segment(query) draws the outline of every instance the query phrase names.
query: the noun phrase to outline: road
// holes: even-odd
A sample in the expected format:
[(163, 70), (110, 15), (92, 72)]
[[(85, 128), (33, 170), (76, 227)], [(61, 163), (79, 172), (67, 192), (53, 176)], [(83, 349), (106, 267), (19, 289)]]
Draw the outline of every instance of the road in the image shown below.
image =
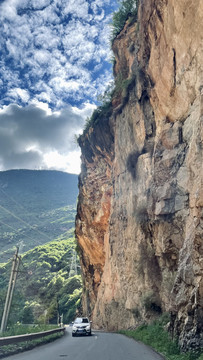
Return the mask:
[(152, 350), (144, 345), (122, 335), (113, 333), (96, 332), (92, 331), (92, 336), (78, 337), (71, 337), (71, 329), (67, 328), (65, 335), (61, 338), (52, 343), (38, 347), (32, 350), (20, 354), (7, 357), (4, 359), (17, 360), (56, 360), (60, 359), (88, 360), (163, 360), (163, 357), (162, 357)]

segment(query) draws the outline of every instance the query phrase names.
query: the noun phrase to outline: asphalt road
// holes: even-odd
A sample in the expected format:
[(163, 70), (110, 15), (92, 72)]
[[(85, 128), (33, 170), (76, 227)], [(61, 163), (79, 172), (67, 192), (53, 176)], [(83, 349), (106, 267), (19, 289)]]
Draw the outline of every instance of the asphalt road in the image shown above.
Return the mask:
[(92, 336), (74, 337), (71, 336), (71, 329), (67, 329), (65, 336), (52, 343), (38, 347), (32, 350), (20, 354), (7, 357), (4, 359), (17, 360), (56, 360), (60, 359), (75, 360), (163, 360), (163, 357), (162, 357), (152, 350), (144, 345), (122, 335), (113, 333), (92, 332)]

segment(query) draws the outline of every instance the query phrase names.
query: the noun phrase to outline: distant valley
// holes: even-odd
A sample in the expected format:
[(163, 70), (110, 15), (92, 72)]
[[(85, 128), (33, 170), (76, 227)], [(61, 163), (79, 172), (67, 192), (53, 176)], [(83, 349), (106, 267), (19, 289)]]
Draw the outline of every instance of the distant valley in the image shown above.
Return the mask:
[(77, 184), (78, 180), (76, 175), (55, 171), (10, 170), (12, 171), (0, 172), (0, 320), (2, 316), (11, 269), (11, 260), (18, 245), (21, 259), (9, 319), (9, 326), (17, 322), (24, 323), (56, 323), (59, 315), (63, 314), (64, 321), (68, 322), (74, 319), (76, 310), (80, 307), (80, 300), (82, 288), (79, 260), (76, 250), (76, 246), (74, 234), (76, 206), (78, 189)]
[(70, 236), (74, 227), (75, 219), (76, 205), (78, 190), (78, 182), (77, 175), (57, 171), (11, 170), (10, 171), (0, 172), (0, 263), (7, 262), (14, 253), (16, 246), (20, 246), (20, 252), (23, 253), (37, 246), (51, 241), (58, 238), (62, 240)]

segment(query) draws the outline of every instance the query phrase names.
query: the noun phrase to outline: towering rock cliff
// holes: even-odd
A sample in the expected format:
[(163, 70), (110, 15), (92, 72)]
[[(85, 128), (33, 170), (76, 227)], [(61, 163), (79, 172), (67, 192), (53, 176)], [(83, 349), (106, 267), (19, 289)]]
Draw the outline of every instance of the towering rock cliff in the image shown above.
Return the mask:
[(183, 349), (202, 345), (203, 309), (203, 155), (202, 149), (203, 135), (203, 4), (201, 0), (145, 0), (140, 1), (137, 22), (126, 23), (124, 28), (114, 41), (113, 46), (115, 57), (114, 76), (122, 79), (120, 90), (116, 92), (112, 101), (113, 109), (111, 116), (103, 115), (78, 139), (82, 152), (82, 170), (79, 183), (79, 198), (76, 222), (76, 234), (80, 251), (84, 282), (83, 307), (92, 317), (95, 326), (111, 329), (127, 328), (152, 318), (164, 311), (171, 312), (171, 331), (178, 336)]

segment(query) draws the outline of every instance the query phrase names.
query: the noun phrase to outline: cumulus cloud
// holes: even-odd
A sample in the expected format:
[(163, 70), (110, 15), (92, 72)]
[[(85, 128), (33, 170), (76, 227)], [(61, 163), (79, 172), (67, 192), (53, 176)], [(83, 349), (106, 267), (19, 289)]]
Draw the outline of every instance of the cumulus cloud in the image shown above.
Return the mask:
[(97, 96), (104, 92), (112, 77), (111, 65), (108, 60), (111, 56), (109, 42), (111, 13), (117, 6), (117, 0), (0, 0), (0, 29), (1, 33), (0, 42), (1, 51), (0, 70), (0, 170), (15, 168), (55, 168), (60, 170), (73, 171), (78, 172), (80, 152), (74, 141), (74, 135), (81, 133), (86, 117), (91, 115), (97, 101)]
[[(110, 26), (109, 26), (111, 10), (109, 0), (100, 1), (96, 0), (12, 0), (5, 0), (0, 3), (0, 27), (1, 35), (0, 42), (3, 58), (0, 69), (0, 77), (4, 84), (1, 95), (0, 106), (14, 101), (14, 88), (25, 89), (30, 96), (22, 96), (18, 93), (20, 105), (27, 105), (32, 98), (40, 97), (40, 92), (42, 92), (41, 98), (46, 98), (50, 106), (54, 108), (60, 101), (72, 104), (77, 103), (81, 105), (88, 96), (89, 101), (95, 101), (98, 92), (96, 87), (91, 96), (92, 83), (97, 84), (105, 72), (111, 73), (111, 66), (108, 61), (110, 56), (109, 43)], [(39, 84), (43, 83), (42, 89)], [(117, 3), (113, 0), (111, 4)]]
[(46, 104), (40, 103), (36, 103), (23, 107), (13, 104), (6, 106), (0, 110), (0, 170), (4, 170), (12, 168), (26, 168), (30, 169), (37, 168), (53, 168), (61, 170), (71, 171), (71, 164), (73, 169), (78, 169), (80, 153), (75, 141), (75, 135), (81, 133), (86, 118), (92, 111), (95, 106), (88, 103), (81, 109), (69, 106), (59, 111), (53, 112)]
[(9, 97), (15, 100), (16, 100), (17, 103), (18, 99), (22, 100), (24, 102), (28, 102), (30, 97), (28, 91), (24, 89), (18, 88), (13, 88), (9, 90), (7, 94)]
[(74, 0), (69, 0), (66, 4), (64, 9), (63, 10), (63, 14), (66, 15), (70, 14), (71, 15), (75, 17), (84, 19), (89, 20), (89, 15), (88, 8), (89, 6), (87, 1), (83, 0), (78, 0), (77, 2)]

